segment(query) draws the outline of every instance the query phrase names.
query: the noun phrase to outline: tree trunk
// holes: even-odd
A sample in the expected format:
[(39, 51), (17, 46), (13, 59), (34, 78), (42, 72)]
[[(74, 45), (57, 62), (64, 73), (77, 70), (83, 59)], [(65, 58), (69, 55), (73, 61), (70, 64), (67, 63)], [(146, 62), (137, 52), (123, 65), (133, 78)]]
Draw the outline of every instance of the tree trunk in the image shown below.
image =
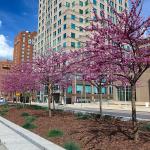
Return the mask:
[(31, 106), (32, 98), (32, 96), (29, 97), (30, 106)]
[(52, 95), (51, 96), (52, 93), (51, 88), (51, 84), (49, 84), (48, 87), (48, 105), (49, 117), (52, 117), (51, 105)]
[(98, 95), (99, 103), (99, 107), (100, 117), (102, 117), (102, 91), (101, 93), (102, 87), (100, 83), (98, 86)]
[(54, 97), (52, 98), (53, 104), (53, 110), (55, 110), (55, 102)]
[(131, 86), (131, 98), (132, 112), (132, 118), (133, 132), (133, 137), (135, 141), (138, 141), (139, 136), (138, 133), (138, 124), (136, 116), (136, 85), (135, 84)]
[(52, 87), (52, 99), (53, 107), (53, 111), (55, 111), (55, 105), (54, 94), (53, 95), (54, 91)]

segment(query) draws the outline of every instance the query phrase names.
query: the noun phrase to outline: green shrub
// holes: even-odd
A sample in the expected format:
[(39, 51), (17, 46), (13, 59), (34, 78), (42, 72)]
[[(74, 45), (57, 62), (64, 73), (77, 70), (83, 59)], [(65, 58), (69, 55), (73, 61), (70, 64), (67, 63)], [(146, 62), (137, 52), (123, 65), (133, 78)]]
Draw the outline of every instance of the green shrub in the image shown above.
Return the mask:
[(26, 112), (24, 112), (20, 115), (24, 117), (31, 116)]
[(89, 114), (84, 114), (80, 112), (78, 113), (77, 113), (74, 115), (78, 118), (76, 119), (80, 119), (84, 120), (92, 118), (93, 117)]
[(37, 128), (37, 126), (31, 123), (26, 122), (22, 127), (26, 129), (32, 129)]
[(31, 123), (36, 120), (36, 117), (34, 116), (27, 116), (25, 117), (26, 123)]
[(104, 120), (108, 120), (108, 121), (116, 118), (113, 116), (108, 115), (104, 115), (103, 118)]
[(48, 131), (48, 137), (60, 137), (64, 135), (63, 131), (61, 131), (58, 129), (55, 129)]
[(23, 107), (23, 105), (21, 104), (17, 104), (16, 107), (18, 109), (22, 109)]
[(74, 142), (70, 141), (72, 142), (68, 142), (64, 144), (64, 148), (67, 150), (80, 150), (80, 146)]
[(2, 116), (6, 115), (6, 114), (9, 110), (9, 106), (7, 105), (3, 105), (0, 111), (0, 115)]
[(36, 105), (32, 105), (28, 107), (35, 110), (47, 110), (47, 107), (44, 107)]
[(148, 124), (145, 124), (141, 126), (141, 130), (146, 131), (150, 131), (150, 123), (146, 123)]

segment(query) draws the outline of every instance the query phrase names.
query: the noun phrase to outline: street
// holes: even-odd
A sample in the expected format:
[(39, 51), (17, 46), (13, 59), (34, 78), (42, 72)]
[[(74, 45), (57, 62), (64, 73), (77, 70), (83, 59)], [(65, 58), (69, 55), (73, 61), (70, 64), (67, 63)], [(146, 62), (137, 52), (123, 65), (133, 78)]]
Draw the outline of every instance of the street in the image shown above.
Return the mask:
[[(108, 115), (114, 116), (117, 117), (123, 117), (125, 119), (130, 119), (131, 117), (131, 111), (123, 110), (116, 110), (112, 109), (114, 110), (108, 109), (103, 109), (103, 114)], [(97, 108), (91, 109), (93, 108), (76, 108), (64, 107), (63, 109), (67, 111), (81, 112), (92, 113), (97, 113), (95, 114), (99, 113), (99, 110)], [(141, 112), (143, 111), (139, 112), (138, 110), (137, 115), (137, 119), (140, 120), (150, 120), (150, 112)]]

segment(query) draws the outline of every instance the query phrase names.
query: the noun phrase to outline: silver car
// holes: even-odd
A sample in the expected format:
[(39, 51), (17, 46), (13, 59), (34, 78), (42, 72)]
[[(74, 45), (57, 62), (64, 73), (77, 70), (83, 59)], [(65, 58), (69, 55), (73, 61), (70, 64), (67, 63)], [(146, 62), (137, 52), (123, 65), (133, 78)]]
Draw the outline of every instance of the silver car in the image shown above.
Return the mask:
[(6, 104), (7, 103), (5, 99), (2, 97), (0, 99), (0, 106), (2, 104)]

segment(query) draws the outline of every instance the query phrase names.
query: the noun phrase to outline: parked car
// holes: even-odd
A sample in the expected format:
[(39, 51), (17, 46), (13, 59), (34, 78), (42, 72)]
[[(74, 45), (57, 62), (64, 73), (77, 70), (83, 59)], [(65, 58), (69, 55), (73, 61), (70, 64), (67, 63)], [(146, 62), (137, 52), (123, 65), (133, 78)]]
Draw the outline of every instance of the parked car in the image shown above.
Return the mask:
[(6, 104), (7, 103), (6, 98), (5, 100), (2, 96), (0, 99), (0, 106), (2, 104)]

